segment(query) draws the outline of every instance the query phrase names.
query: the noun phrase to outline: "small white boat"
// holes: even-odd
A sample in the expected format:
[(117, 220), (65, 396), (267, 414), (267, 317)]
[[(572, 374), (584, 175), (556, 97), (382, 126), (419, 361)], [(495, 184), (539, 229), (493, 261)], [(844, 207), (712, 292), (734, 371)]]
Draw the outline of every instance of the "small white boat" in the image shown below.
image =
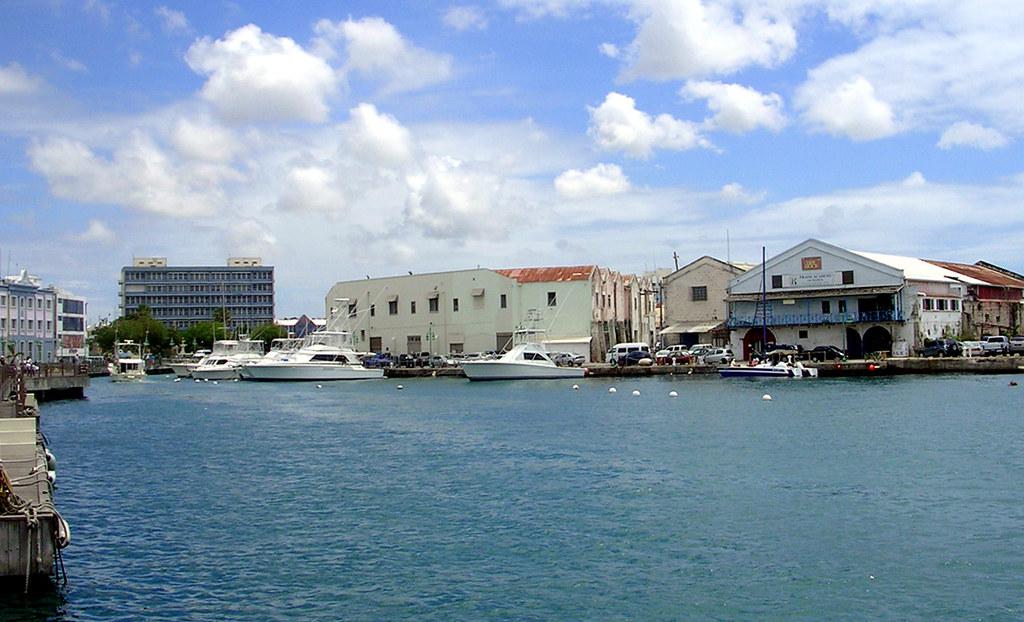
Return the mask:
[(474, 381), (485, 380), (538, 379), (552, 379), (581, 378), (585, 376), (587, 370), (577, 367), (560, 367), (550, 358), (548, 350), (541, 340), (544, 331), (535, 329), (520, 329), (513, 333), (513, 348), (496, 360), (466, 360), (461, 365), (467, 378)]
[(142, 356), (142, 345), (129, 340), (122, 342), (115, 342), (115, 360), (109, 364), (110, 377), (113, 382), (132, 382), (142, 380), (145, 376), (145, 363)]
[(180, 359), (170, 362), (168, 365), (177, 377), (182, 378), (190, 377), (192, 370), (199, 365), (206, 356), (210, 354), (210, 350), (201, 350), (196, 351), (189, 359)]
[(304, 339), (301, 347), (292, 351), (282, 351), (273, 358), (267, 357), (244, 365), (240, 370), (240, 377), (245, 380), (264, 381), (323, 381), (377, 379), (385, 376), (382, 368), (373, 369), (364, 367), (360, 362), (360, 354), (351, 347), (351, 332), (341, 330), (321, 330), (310, 334)]
[(816, 368), (805, 367), (801, 362), (791, 363), (787, 361), (781, 361), (774, 363), (766, 361), (756, 365), (746, 366), (739, 364), (719, 368), (720, 377), (779, 378), (792, 378), (797, 379), (818, 377), (818, 372)]
[(241, 340), (221, 340), (214, 343), (212, 352), (199, 363), (191, 372), (191, 377), (202, 380), (227, 380), (239, 378), (240, 369), (246, 364), (259, 360), (263, 355), (263, 342), (258, 340), (239, 339)]

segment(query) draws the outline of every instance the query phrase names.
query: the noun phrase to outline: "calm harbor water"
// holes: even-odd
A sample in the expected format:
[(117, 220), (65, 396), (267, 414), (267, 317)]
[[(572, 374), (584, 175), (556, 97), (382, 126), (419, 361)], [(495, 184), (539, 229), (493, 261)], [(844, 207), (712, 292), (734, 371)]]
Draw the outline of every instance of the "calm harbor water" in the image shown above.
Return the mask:
[(73, 542), (65, 556), (69, 585), (55, 594), (0, 599), (0, 620), (464, 620), (901, 619), (1016, 620), (1024, 618), (1024, 389), (1007, 385), (1020, 376), (951, 376), (779, 382), (686, 377), (579, 381), (543, 381), (472, 384), (454, 379), (383, 381), (328, 384), (195, 383), (156, 376), (133, 386), (95, 379), (85, 401), (43, 405), (43, 428), (59, 461), (57, 503), (73, 527)]

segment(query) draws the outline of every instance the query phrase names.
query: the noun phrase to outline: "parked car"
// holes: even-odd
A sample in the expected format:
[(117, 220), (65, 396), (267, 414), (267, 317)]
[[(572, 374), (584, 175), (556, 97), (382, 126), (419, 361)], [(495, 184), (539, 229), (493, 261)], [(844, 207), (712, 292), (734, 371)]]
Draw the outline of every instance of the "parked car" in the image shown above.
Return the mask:
[(431, 355), (428, 359), (428, 366), (432, 368), (439, 368), (452, 367), (456, 366), (455, 360), (441, 355)]
[(820, 345), (814, 347), (806, 352), (808, 359), (812, 361), (843, 360), (847, 358), (846, 352), (839, 348), (833, 345)]
[(691, 346), (688, 352), (691, 361), (700, 361), (703, 356), (713, 350), (715, 347), (708, 344), (697, 344), (692, 346)]
[(733, 353), (730, 348), (715, 348), (708, 353), (704, 354), (703, 359), (704, 364), (709, 365), (727, 365), (733, 361), (734, 357)]
[(1010, 353), (1013, 354), (1024, 354), (1024, 336), (1015, 336), (1009, 339)]
[(621, 366), (628, 366), (641, 364), (642, 361), (647, 360), (652, 361), (650, 352), (642, 350), (635, 350), (620, 356), (616, 361), (616, 365)]
[(641, 351), (646, 353), (648, 357), (651, 357), (650, 347), (646, 343), (640, 342), (632, 342), (628, 343), (619, 343), (613, 346), (607, 353), (606, 358), (606, 362), (615, 364), (623, 355), (637, 351)]
[(415, 355), (403, 353), (398, 356), (396, 363), (397, 367), (411, 368), (416, 366), (416, 359)]
[(765, 347), (765, 352), (770, 353), (776, 350), (792, 350), (803, 353), (804, 349), (803, 346), (799, 345), (778, 343), (768, 343)]
[(963, 352), (961, 344), (957, 341), (952, 339), (937, 339), (933, 340), (925, 340), (925, 345), (918, 350), (918, 355), (922, 357), (954, 357), (961, 356)]
[(987, 336), (983, 338), (982, 347), (985, 355), (990, 355), (1009, 354), (1010, 348), (1009, 339), (1004, 336)]
[(556, 365), (566, 367), (574, 366), (574, 354), (563, 352), (555, 352), (548, 355)]
[(962, 355), (967, 356), (982, 356), (984, 353), (983, 343), (980, 341), (962, 341), (960, 343), (962, 350)]
[(374, 354), (364, 357), (362, 360), (363, 366), (370, 368), (388, 368), (394, 366), (395, 362), (390, 353), (383, 353), (379, 354)]
[(681, 345), (673, 345), (655, 352), (655, 363), (660, 365), (671, 364), (687, 364), (691, 359), (687, 346)]

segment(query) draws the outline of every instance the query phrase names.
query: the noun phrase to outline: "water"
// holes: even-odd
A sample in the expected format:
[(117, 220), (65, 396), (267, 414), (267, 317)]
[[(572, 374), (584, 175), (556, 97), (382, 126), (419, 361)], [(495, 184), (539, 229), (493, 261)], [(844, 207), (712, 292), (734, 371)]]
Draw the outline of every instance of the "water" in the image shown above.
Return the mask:
[(65, 557), (70, 583), (55, 594), (0, 599), (0, 620), (461, 620), (900, 619), (1013, 620), (1024, 618), (1024, 388), (1008, 387), (1009, 376), (954, 376), (802, 381), (733, 381), (691, 377), (576, 381), (544, 381), (478, 384), (452, 379), (385, 381), (328, 384), (194, 383), (155, 377), (136, 385), (94, 380), (86, 401), (44, 404), (43, 427), (59, 460), (57, 505), (73, 526), (73, 542)]

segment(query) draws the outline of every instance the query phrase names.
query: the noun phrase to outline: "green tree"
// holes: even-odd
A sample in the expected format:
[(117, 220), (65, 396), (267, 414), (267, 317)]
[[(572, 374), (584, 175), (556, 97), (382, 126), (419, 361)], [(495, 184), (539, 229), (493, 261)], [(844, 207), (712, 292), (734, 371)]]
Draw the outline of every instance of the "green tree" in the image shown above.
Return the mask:
[(214, 322), (200, 322), (188, 328), (180, 334), (181, 341), (185, 344), (187, 349), (208, 349), (212, 348), (212, 344), (215, 339), (226, 339), (225, 327), (221, 324)]
[(128, 317), (120, 318), (109, 324), (93, 330), (93, 341), (104, 352), (113, 352), (115, 341), (131, 341), (148, 346), (148, 351), (157, 354), (165, 354), (170, 352), (170, 333), (164, 325), (147, 314), (134, 314)]

